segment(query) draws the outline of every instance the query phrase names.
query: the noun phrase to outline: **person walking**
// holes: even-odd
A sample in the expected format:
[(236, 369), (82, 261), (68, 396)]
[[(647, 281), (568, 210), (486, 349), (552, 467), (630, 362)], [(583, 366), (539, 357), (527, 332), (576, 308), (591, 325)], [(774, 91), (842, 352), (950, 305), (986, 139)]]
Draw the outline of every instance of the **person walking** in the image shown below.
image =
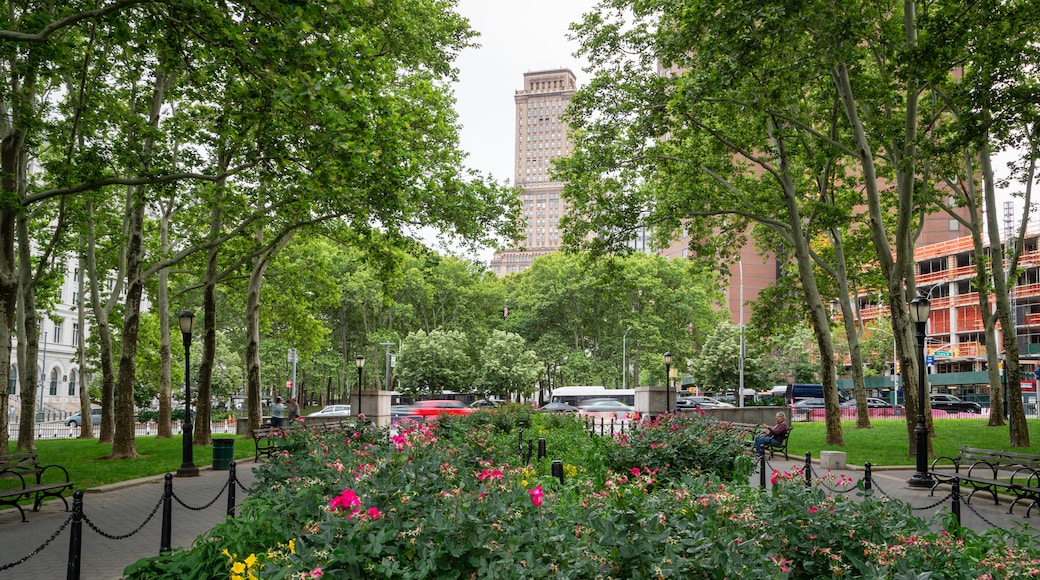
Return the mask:
[(289, 423), (291, 425), (293, 421), (297, 420), (300, 416), (300, 408), (295, 397), (289, 399), (287, 407), (286, 416)]
[(281, 427), (283, 424), (285, 413), (285, 406), (282, 402), (282, 398), (278, 395), (271, 407), (271, 423), (272, 427)]
[(783, 440), (787, 437), (790, 427), (786, 422), (786, 415), (782, 412), (776, 413), (776, 424), (771, 427), (765, 424), (760, 425), (767, 429), (765, 433), (756, 437), (754, 443), (755, 456), (760, 457), (764, 452), (764, 447), (768, 445), (774, 445), (778, 446), (783, 444)]

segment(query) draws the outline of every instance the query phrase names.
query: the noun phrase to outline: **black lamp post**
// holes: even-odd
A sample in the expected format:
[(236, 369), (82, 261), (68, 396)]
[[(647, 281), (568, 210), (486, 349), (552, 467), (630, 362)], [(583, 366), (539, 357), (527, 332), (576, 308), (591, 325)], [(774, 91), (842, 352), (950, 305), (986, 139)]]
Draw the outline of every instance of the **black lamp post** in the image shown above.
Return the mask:
[(185, 354), (185, 414), (182, 431), (182, 464), (175, 474), (179, 477), (190, 477), (199, 475), (199, 469), (194, 464), (193, 459), (192, 436), (191, 400), (190, 391), (190, 348), (195, 319), (193, 312), (189, 311), (183, 311), (177, 316), (182, 335)]
[(666, 352), (663, 356), (666, 370), (666, 379), (665, 383), (666, 387), (666, 412), (671, 412), (672, 410), (670, 390), (671, 392), (670, 377), (670, 368), (672, 361), (672, 356), (670, 352)]
[(915, 428), (916, 442), (916, 471), (907, 482), (912, 487), (929, 487), (933, 486), (933, 480), (927, 470), (927, 429), (925, 423), (925, 382), (926, 378), (924, 353), (926, 334), (926, 323), (930, 313), (930, 302), (925, 296), (919, 295), (910, 303), (909, 310), (910, 319), (916, 324), (916, 341), (918, 364), (918, 413), (917, 424)]
[(358, 355), (356, 358), (356, 364), (358, 375), (358, 381), (357, 385), (358, 395), (358, 404), (357, 411), (354, 415), (361, 415), (361, 395), (362, 377), (362, 373), (365, 362), (365, 357), (362, 355)]

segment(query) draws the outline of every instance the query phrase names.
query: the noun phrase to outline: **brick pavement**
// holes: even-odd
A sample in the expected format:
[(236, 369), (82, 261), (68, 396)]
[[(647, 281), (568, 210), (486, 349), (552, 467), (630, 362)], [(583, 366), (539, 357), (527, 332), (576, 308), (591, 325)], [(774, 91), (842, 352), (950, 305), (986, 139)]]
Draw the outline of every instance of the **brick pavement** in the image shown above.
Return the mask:
[[(126, 539), (114, 540), (102, 536), (84, 522), (82, 529), (81, 580), (105, 580), (121, 578), (124, 568), (142, 558), (160, 554), (164, 475), (85, 490), (83, 516), (109, 536), (123, 536), (140, 527), (140, 531)], [(0, 572), (0, 579), (55, 579), (67, 577), (71, 525), (66, 526), (56, 538), (48, 540), (71, 516), (60, 500), (50, 500), (38, 512), (26, 511), (28, 522), (23, 523), (16, 509), (0, 510), (0, 567), (22, 559), (41, 546), (46, 546), (25, 562)], [(224, 520), (227, 506), (226, 488), (230, 471), (214, 471), (209, 467), (203, 467), (198, 478), (173, 478), (171, 547), (188, 547), (198, 536)], [(236, 478), (246, 488), (254, 482), (252, 458), (236, 462)], [(190, 507), (202, 507), (222, 493), (212, 506), (200, 511), (190, 510), (179, 503), (177, 497)], [(247, 494), (239, 486), (236, 490), (236, 504), (240, 504)], [(142, 525), (154, 510), (154, 516)]]

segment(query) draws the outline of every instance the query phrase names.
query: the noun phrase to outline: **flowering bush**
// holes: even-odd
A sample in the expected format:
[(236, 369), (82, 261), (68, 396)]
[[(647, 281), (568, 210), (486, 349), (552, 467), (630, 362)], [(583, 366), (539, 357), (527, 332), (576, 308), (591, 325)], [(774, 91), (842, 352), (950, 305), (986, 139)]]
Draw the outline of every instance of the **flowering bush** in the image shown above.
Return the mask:
[[(957, 537), (932, 531), (903, 504), (869, 499), (847, 479), (833, 478), (807, 489), (800, 473), (773, 473), (771, 491), (749, 486), (743, 459), (748, 452), (728, 442), (726, 434), (703, 419), (667, 418), (623, 439), (591, 437), (578, 426), (573, 431), (562, 419), (534, 414), (523, 436), (546, 437), (551, 457), (528, 464), (520, 461), (518, 428), (504, 433), (495, 421), (440, 420), (437, 425), (416, 425), (394, 435), (372, 428), (326, 435), (310, 434), (299, 452), (274, 458), (258, 469), (262, 479), (243, 506), (240, 517), (217, 526), (189, 551), (142, 561), (126, 571), (129, 578), (547, 578), (745, 577), (764, 578), (869, 577), (997, 578), (1026, 577), (1038, 567), (1036, 547), (1002, 535)], [(564, 483), (550, 474), (551, 458), (564, 458)]]

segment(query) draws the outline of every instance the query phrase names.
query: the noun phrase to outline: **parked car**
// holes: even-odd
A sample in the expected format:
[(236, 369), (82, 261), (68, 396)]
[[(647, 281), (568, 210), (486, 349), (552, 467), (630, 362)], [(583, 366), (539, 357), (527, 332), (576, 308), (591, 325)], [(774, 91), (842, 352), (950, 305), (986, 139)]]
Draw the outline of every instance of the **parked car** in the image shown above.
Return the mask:
[(686, 411), (700, 409), (729, 408), (734, 408), (735, 404), (721, 401), (713, 397), (705, 396), (686, 396), (676, 399), (677, 408), (681, 411)]
[(413, 415), (427, 420), (438, 417), (440, 415), (461, 415), (475, 412), (478, 408), (468, 407), (464, 402), (453, 400), (426, 400), (416, 402), (412, 407), (412, 411)]
[(351, 405), (347, 404), (338, 404), (334, 405), (328, 405), (319, 411), (314, 412), (309, 414), (308, 417), (328, 418), (331, 417), (346, 417), (351, 415)]
[(578, 408), (567, 403), (561, 402), (550, 402), (536, 410), (540, 412), (577, 412)]
[(931, 394), (930, 399), (932, 409), (944, 411), (948, 413), (963, 413), (982, 414), (982, 406), (978, 403), (971, 401), (966, 401), (952, 395), (942, 394)]
[[(83, 423), (82, 412), (78, 412), (66, 419), (65, 424), (66, 426), (77, 427)], [(91, 408), (91, 421), (94, 426), (100, 425), (102, 412), (100, 408)]]
[(588, 416), (625, 421), (633, 420), (636, 417), (635, 408), (620, 401), (610, 398), (596, 398), (583, 401), (577, 405), (579, 413), (583, 416)]
[(806, 398), (798, 401), (791, 405), (792, 411), (799, 412), (804, 412), (810, 409), (821, 409), (825, 408), (825, 403), (823, 398)]

